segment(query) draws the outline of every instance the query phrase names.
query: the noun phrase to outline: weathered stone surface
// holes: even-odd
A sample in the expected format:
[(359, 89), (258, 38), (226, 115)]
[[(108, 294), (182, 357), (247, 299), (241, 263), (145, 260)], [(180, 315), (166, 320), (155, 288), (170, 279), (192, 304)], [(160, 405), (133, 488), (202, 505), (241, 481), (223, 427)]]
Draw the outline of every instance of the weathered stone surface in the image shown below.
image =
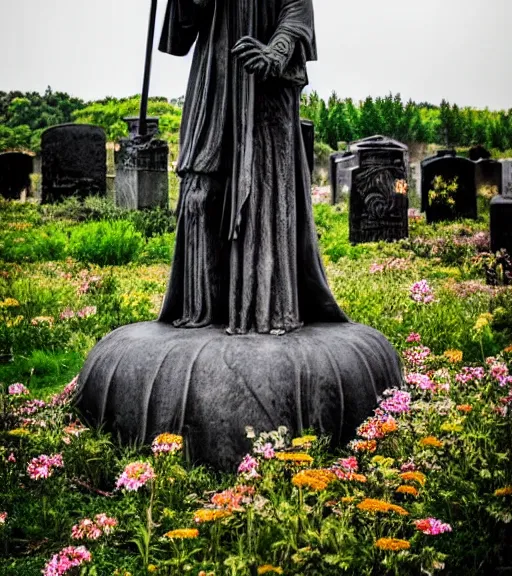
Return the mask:
[(33, 156), (20, 152), (6, 152), (0, 154), (0, 194), (4, 199), (19, 200), (24, 192), (29, 193), (31, 189), (31, 183), (30, 176), (34, 170)]
[(400, 240), (408, 237), (408, 195), (407, 191), (408, 169), (408, 147), (398, 142), (381, 136), (375, 136), (361, 140), (350, 145), (349, 151), (358, 158), (358, 167), (352, 173), (353, 182), (350, 197), (350, 242), (357, 243)]
[(350, 152), (339, 152), (331, 155), (330, 162), (330, 174), (332, 194), (332, 204), (334, 205), (344, 200), (349, 198), (353, 184), (353, 176), (354, 172), (359, 166), (359, 160), (358, 156)]
[(315, 128), (313, 122), (305, 119), (301, 119), (301, 130), (304, 143), (306, 151), (308, 166), (312, 176), (315, 168), (315, 154), (314, 150), (315, 138)]
[(75, 195), (82, 198), (91, 195), (106, 196), (106, 136), (103, 129), (96, 126), (73, 124), (66, 124), (47, 129), (42, 136), (42, 203), (52, 203)]
[(502, 165), (502, 194), (505, 195), (512, 196), (512, 159), (504, 159), (500, 161)]
[[(426, 213), (427, 222), (431, 223), (444, 220), (453, 220), (459, 218), (477, 219), (476, 169), (476, 165), (473, 161), (457, 156), (455, 150), (444, 150), (438, 152), (436, 156), (428, 158), (422, 162), (422, 211)], [(447, 184), (457, 178), (458, 189), (454, 197), (454, 204), (451, 206), (445, 203), (429, 201), (429, 192), (432, 188), (436, 176), (441, 176)]]
[(80, 395), (79, 406), (86, 420), (95, 425), (103, 424), (126, 442), (149, 443), (160, 433), (168, 431), (184, 435), (191, 460), (223, 468), (233, 468), (249, 450), (244, 431), (245, 426), (254, 426), (257, 432), (273, 430), (284, 424), (297, 436), (308, 426), (333, 437), (333, 445), (338, 446), (352, 437), (356, 428), (375, 408), (379, 397), (386, 388), (401, 385), (402, 377), (400, 363), (394, 349), (377, 330), (358, 324), (314, 324), (280, 337), (256, 334), (232, 337), (219, 327), (185, 330), (155, 322), (122, 327), (108, 336), (92, 351), (80, 376), (79, 385)]
[(493, 189), (495, 189), (497, 194), (502, 194), (503, 176), (503, 163), (489, 159), (481, 159), (476, 162), (476, 186), (477, 192), (483, 187), (487, 187)]

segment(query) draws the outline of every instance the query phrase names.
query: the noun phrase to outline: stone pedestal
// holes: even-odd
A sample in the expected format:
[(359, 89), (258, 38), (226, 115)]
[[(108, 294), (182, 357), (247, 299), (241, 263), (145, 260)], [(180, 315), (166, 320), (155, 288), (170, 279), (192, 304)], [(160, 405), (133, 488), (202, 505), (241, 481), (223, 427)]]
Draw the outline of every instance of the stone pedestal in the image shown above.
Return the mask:
[(169, 151), (168, 144), (162, 140), (155, 139), (154, 123), (150, 124), (151, 119), (148, 120), (148, 136), (136, 136), (138, 125), (132, 125), (135, 120), (126, 118), (130, 129), (130, 138), (120, 140), (120, 148), (116, 155), (116, 169), (115, 202), (118, 207), (128, 209), (168, 208), (169, 200), (168, 162)]

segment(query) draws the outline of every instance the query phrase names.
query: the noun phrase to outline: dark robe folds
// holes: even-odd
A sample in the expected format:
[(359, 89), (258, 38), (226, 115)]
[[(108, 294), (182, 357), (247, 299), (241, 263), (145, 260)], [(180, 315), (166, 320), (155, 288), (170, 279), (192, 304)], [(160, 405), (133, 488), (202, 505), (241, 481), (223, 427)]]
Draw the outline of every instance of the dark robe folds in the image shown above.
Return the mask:
[[(300, 126), (299, 109), (301, 91), (307, 82), (306, 62), (316, 58), (312, 0), (169, 0), (159, 50), (175, 55), (185, 55), (196, 41), (196, 46), (183, 114), (178, 172), (182, 179), (175, 256), (171, 279), (159, 320), (187, 327), (199, 327), (214, 323), (228, 325), (231, 333), (292, 331), (305, 323), (347, 321), (329, 290), (319, 255), (311, 208), (310, 178)], [(249, 35), (272, 49), (279, 64), (267, 79), (249, 74), (231, 51), (239, 39)]]

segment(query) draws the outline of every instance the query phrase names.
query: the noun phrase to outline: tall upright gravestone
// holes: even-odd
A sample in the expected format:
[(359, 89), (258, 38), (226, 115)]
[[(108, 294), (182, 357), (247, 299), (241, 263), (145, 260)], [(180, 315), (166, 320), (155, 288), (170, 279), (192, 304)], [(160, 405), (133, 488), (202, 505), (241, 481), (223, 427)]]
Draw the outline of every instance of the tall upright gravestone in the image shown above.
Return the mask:
[(358, 156), (349, 151), (345, 152), (338, 152), (330, 156), (330, 176), (331, 184), (332, 204), (335, 205), (349, 197), (353, 184), (353, 176), (354, 172), (358, 167)]
[(19, 200), (24, 192), (28, 193), (31, 188), (31, 183), (30, 176), (34, 170), (34, 165), (33, 156), (22, 152), (8, 152), (0, 154), (0, 196), (6, 199), (15, 200)]
[[(352, 188), (350, 194), (350, 242), (357, 243), (400, 240), (408, 237), (408, 148), (404, 144), (382, 136), (375, 136), (361, 140), (350, 145), (349, 152), (356, 158), (356, 166), (352, 170)], [(351, 158), (347, 156), (343, 159), (348, 163)]]
[(473, 161), (457, 156), (455, 150), (445, 150), (437, 153), (437, 155), (426, 159), (421, 163), (422, 173), (422, 211), (426, 213), (427, 223), (460, 218), (477, 219), (476, 169), (476, 165)]
[(88, 125), (70, 124), (64, 124), (47, 129), (42, 136), (42, 203), (54, 203), (72, 196), (77, 196), (81, 198), (92, 195), (106, 196), (106, 138), (105, 131), (100, 127)]

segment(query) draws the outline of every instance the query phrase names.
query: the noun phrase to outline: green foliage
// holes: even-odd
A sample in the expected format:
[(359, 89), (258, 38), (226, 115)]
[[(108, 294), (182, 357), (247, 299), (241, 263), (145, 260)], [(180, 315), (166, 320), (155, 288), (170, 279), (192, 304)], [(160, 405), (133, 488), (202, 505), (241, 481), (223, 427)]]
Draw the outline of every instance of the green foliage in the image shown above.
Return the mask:
[(459, 188), (458, 183), (458, 179), (457, 177), (452, 180), (445, 181), (442, 176), (435, 176), (435, 177), (432, 183), (432, 187), (428, 193), (428, 197), (429, 205), (439, 205), (444, 206), (452, 210), (455, 208), (456, 201), (455, 199)]
[(89, 262), (101, 265), (123, 265), (136, 259), (143, 245), (143, 238), (131, 222), (123, 221), (101, 221), (99, 222), (91, 222), (73, 230), (70, 239), (70, 254), (75, 258), (83, 262)]

